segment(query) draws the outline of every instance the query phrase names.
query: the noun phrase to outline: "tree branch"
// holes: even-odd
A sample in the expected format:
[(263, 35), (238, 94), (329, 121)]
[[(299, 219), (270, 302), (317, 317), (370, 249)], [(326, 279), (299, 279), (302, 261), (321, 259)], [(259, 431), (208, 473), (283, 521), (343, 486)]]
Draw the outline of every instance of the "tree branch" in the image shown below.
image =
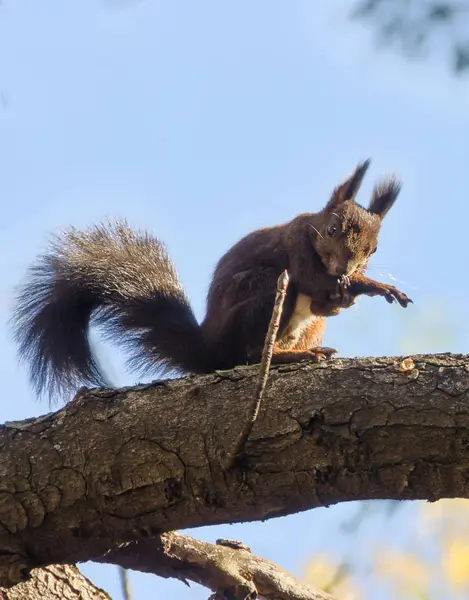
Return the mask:
[(87, 578), (83, 576), (75, 566), (67, 565), (53, 565), (40, 569), (33, 569), (28, 580), (8, 589), (0, 588), (0, 600), (98, 600), (111, 600), (110, 596), (102, 590), (93, 585)]
[(222, 523), (261, 520), (343, 501), (365, 499), (436, 499), (444, 497), (469, 497), (469, 361), (467, 355), (413, 356), (415, 369), (402, 368), (392, 359), (334, 360), (327, 364), (303, 363), (272, 368), (261, 410), (246, 447), (246, 460), (242, 468), (223, 470), (219, 460), (227, 448), (232, 448), (255, 389), (258, 367), (245, 367), (211, 375), (124, 389), (83, 391), (60, 411), (36, 419), (6, 424), (0, 429), (0, 584), (7, 586), (21, 581), (31, 568), (57, 563), (72, 563), (91, 560), (126, 542), (137, 541), (177, 529)]
[(252, 554), (247, 547), (239, 543), (220, 540), (215, 544), (200, 541), (177, 532), (171, 532), (158, 537), (124, 545), (117, 549), (108, 553), (97, 561), (119, 565), (125, 569), (133, 569), (167, 578), (176, 578), (187, 584), (188, 580), (201, 584), (222, 597), (242, 600), (249, 597), (255, 598), (259, 596), (273, 600), (333, 600), (329, 594), (314, 589), (285, 571), (275, 564)]

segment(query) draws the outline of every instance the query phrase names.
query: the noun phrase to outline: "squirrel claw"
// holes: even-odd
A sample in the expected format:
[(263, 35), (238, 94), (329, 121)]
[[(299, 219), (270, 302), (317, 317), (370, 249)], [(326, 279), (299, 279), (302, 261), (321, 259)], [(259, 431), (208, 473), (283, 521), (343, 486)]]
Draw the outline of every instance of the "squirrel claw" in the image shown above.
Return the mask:
[(385, 294), (385, 298), (389, 303), (398, 302), (402, 307), (406, 308), (409, 304), (414, 302), (402, 292), (401, 292), (396, 288), (390, 288), (388, 292)]
[(405, 298), (400, 299), (398, 300), (401, 306), (405, 308), (406, 307), (407, 307), (409, 303), (412, 303), (413, 305), (413, 301), (409, 298), (406, 295)]
[(349, 287), (350, 285), (350, 280), (349, 276), (345, 275), (344, 275), (338, 279), (338, 282), (340, 287), (345, 289)]
[(326, 347), (316, 347), (309, 350), (312, 356), (312, 361), (319, 362), (325, 360), (331, 360), (333, 355), (337, 353), (337, 349)]
[(402, 293), (398, 296), (396, 296), (396, 298), (400, 305), (405, 308), (407, 307), (409, 303), (412, 303), (413, 305), (413, 301), (404, 294)]

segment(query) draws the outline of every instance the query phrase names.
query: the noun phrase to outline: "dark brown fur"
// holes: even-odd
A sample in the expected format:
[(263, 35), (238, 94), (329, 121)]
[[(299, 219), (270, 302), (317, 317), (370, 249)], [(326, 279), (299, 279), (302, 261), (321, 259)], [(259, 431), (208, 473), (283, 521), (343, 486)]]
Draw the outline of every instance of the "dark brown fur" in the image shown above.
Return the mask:
[(359, 294), (380, 295), (405, 307), (410, 300), (395, 288), (367, 279), (364, 274), (369, 258), (376, 248), (381, 221), (397, 197), (401, 186), (392, 179), (375, 188), (368, 210), (356, 204), (355, 198), (369, 164), (367, 160), (347, 180), (336, 188), (325, 208), (318, 213), (300, 215), (284, 225), (254, 231), (236, 244), (223, 256), (216, 267), (208, 294), (206, 316), (201, 325), (197, 323), (173, 265), (160, 241), (146, 233), (133, 232), (125, 223), (95, 227), (86, 232), (71, 230), (56, 240), (51, 250), (30, 269), (30, 278), (20, 291), (13, 319), (21, 356), (29, 362), (31, 378), (39, 393), (47, 390), (52, 394), (71, 390), (83, 384), (105, 385), (106, 381), (95, 359), (88, 340), (88, 328), (91, 319), (103, 327), (107, 336), (125, 346), (130, 352), (132, 365), (141, 368), (203, 373), (259, 361), (274, 302), (277, 278), (284, 269), (288, 269), (290, 280), (272, 362), (290, 362), (307, 358), (313, 360), (330, 357), (336, 350), (321, 347), (326, 318), (351, 305)]

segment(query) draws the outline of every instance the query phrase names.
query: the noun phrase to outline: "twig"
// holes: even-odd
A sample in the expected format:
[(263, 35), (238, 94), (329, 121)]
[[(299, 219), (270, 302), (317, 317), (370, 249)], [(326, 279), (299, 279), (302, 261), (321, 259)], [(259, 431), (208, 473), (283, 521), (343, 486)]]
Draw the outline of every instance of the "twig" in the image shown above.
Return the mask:
[(118, 567), (119, 572), (121, 585), (122, 595), (124, 600), (131, 600), (131, 595), (127, 569), (126, 569), (121, 566)]
[(249, 411), (250, 415), (236, 442), (235, 449), (226, 462), (225, 467), (229, 469), (233, 467), (237, 460), (241, 455), (257, 418), (259, 412), (264, 391), (267, 383), (273, 351), (280, 323), (285, 298), (289, 281), (288, 271), (284, 270), (277, 280), (277, 287), (275, 300), (271, 318), (265, 340), (260, 366), (259, 376), (254, 399)]

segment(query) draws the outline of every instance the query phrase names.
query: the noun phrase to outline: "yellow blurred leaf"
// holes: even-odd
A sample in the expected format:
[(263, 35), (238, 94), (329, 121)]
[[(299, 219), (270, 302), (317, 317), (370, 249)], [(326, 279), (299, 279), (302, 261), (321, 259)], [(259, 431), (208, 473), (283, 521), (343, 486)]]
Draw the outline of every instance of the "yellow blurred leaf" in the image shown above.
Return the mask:
[(464, 588), (469, 588), (469, 539), (465, 539), (461, 538), (454, 538), (449, 541), (444, 549), (443, 562), (443, 568), (449, 581), (453, 587), (460, 590)]
[(417, 594), (424, 595), (428, 587), (431, 573), (429, 566), (424, 564), (416, 555), (403, 552), (398, 552), (387, 549), (384, 549), (376, 555), (374, 566), (377, 575), (391, 580), (398, 589), (402, 592)]
[(360, 600), (361, 596), (353, 584), (352, 580), (344, 566), (331, 560), (324, 554), (318, 554), (311, 559), (308, 563), (306, 573), (306, 577), (309, 582), (315, 586), (334, 595), (338, 600)]

